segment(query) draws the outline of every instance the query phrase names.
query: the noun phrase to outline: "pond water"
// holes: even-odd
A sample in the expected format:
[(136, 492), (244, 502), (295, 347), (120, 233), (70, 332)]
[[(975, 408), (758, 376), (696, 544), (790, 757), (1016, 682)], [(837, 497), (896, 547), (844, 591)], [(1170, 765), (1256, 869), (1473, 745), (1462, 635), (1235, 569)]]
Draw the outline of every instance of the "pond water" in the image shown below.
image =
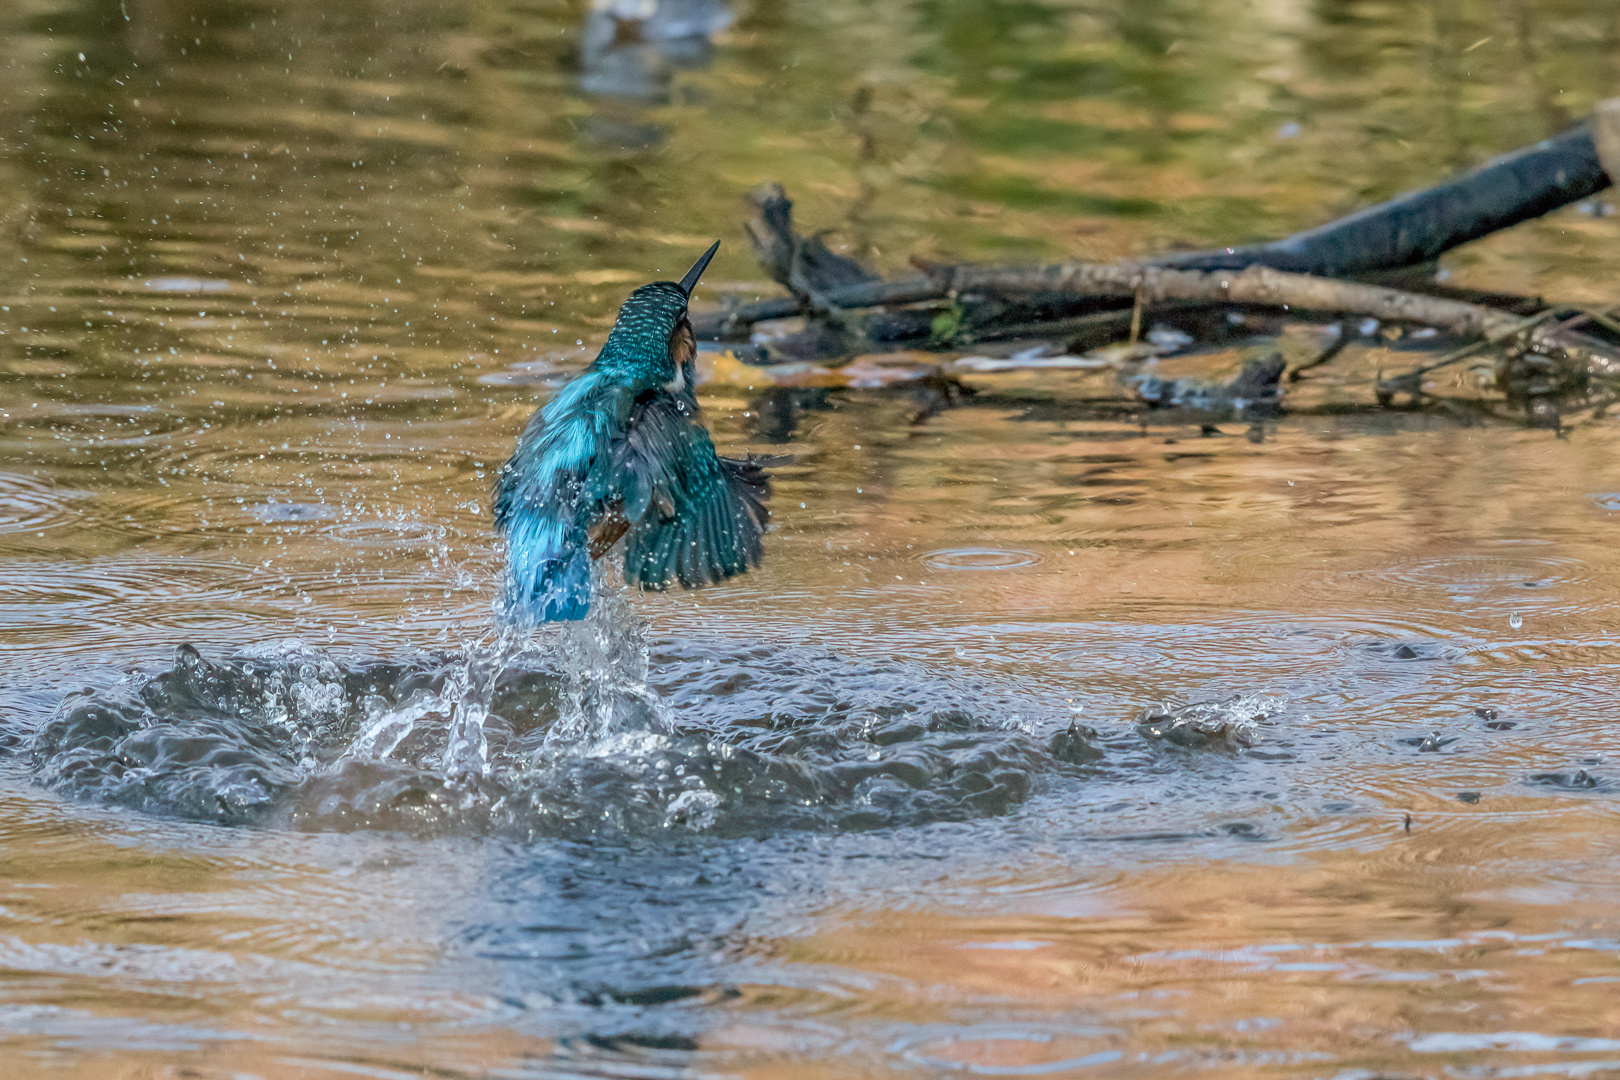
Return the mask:
[[(500, 560), (487, 507), (494, 474), (534, 404), (590, 357), (631, 285), (680, 271), (717, 236), (709, 297), (774, 295), (742, 237), (743, 193), (770, 179), (788, 185), (804, 225), (889, 273), (909, 258), (1106, 258), (1284, 235), (1549, 134), (1620, 88), (1620, 6), (1573, 2), (854, 0), (598, 4), (541, 0), (10, 0), (0, 24), (0, 1074), (8, 1077), (1370, 1076), (1585, 1077), (1620, 1073), (1620, 427), (1583, 415), (1555, 434), (1457, 412), (1381, 412), (1332, 400), (1261, 426), (1136, 417), (1096, 405), (1091, 372), (970, 373), (975, 395), (922, 419), (903, 391), (761, 394), (712, 385), (703, 405), (723, 447), (774, 456), (773, 526), (760, 570), (702, 593), (612, 597), (583, 628), (541, 631), (497, 673), (490, 612)], [(1454, 279), (1480, 287), (1614, 303), (1620, 221), (1602, 201), (1564, 210), (1447, 257)]]

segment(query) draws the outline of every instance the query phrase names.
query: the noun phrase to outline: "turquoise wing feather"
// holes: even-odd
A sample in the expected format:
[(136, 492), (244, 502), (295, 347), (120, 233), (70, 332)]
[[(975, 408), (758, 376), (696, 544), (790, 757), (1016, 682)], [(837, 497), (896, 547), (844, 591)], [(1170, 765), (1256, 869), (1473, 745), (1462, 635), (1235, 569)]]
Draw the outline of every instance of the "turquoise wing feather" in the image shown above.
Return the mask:
[(625, 438), (616, 448), (613, 474), (619, 479), (619, 511), (627, 523), (624, 580), (648, 590), (664, 590), (674, 581), (688, 589), (725, 580), (760, 562), (767, 512), (768, 482), (758, 464), (718, 457), (710, 436), (697, 419), (696, 404), (689, 394), (673, 395), (663, 391), (642, 397), (636, 404)]

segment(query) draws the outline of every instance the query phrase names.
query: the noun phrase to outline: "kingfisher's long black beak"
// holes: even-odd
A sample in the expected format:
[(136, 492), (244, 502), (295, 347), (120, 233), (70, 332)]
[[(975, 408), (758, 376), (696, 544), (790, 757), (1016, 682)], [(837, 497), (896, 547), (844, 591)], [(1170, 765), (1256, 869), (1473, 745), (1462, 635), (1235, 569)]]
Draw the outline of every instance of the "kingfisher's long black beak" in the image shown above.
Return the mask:
[(707, 266), (717, 251), (721, 242), (717, 240), (691, 267), (678, 284), (689, 297)]

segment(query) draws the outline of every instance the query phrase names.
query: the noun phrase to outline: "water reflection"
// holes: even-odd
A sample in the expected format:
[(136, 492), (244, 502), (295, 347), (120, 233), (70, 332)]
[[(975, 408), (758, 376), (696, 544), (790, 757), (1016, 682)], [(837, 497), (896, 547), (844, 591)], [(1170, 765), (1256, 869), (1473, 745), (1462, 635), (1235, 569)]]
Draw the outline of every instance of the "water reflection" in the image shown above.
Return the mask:
[(582, 89), (587, 93), (643, 99), (654, 103), (667, 100), (673, 67), (700, 67), (712, 59), (713, 47), (710, 37), (731, 23), (731, 14), (726, 3), (710, 0), (593, 0), (581, 35)]
[(733, 14), (725, 0), (593, 0), (580, 37), (581, 88), (587, 95), (624, 100), (616, 104), (601, 103), (586, 129), (593, 139), (604, 144), (646, 150), (658, 145), (667, 134), (664, 128), (637, 119), (641, 114), (634, 103), (667, 104), (676, 71), (706, 67), (714, 56), (713, 36), (730, 26)]

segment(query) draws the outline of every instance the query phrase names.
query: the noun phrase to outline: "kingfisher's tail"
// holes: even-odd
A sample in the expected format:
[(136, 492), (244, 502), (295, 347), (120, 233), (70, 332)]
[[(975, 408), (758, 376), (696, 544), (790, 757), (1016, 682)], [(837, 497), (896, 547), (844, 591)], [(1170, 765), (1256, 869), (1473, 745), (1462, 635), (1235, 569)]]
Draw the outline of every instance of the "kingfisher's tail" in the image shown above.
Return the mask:
[(554, 521), (518, 513), (506, 524), (507, 560), (505, 590), (505, 605), (509, 619), (525, 623), (581, 620), (587, 616), (591, 599), (591, 561), (584, 537)]

